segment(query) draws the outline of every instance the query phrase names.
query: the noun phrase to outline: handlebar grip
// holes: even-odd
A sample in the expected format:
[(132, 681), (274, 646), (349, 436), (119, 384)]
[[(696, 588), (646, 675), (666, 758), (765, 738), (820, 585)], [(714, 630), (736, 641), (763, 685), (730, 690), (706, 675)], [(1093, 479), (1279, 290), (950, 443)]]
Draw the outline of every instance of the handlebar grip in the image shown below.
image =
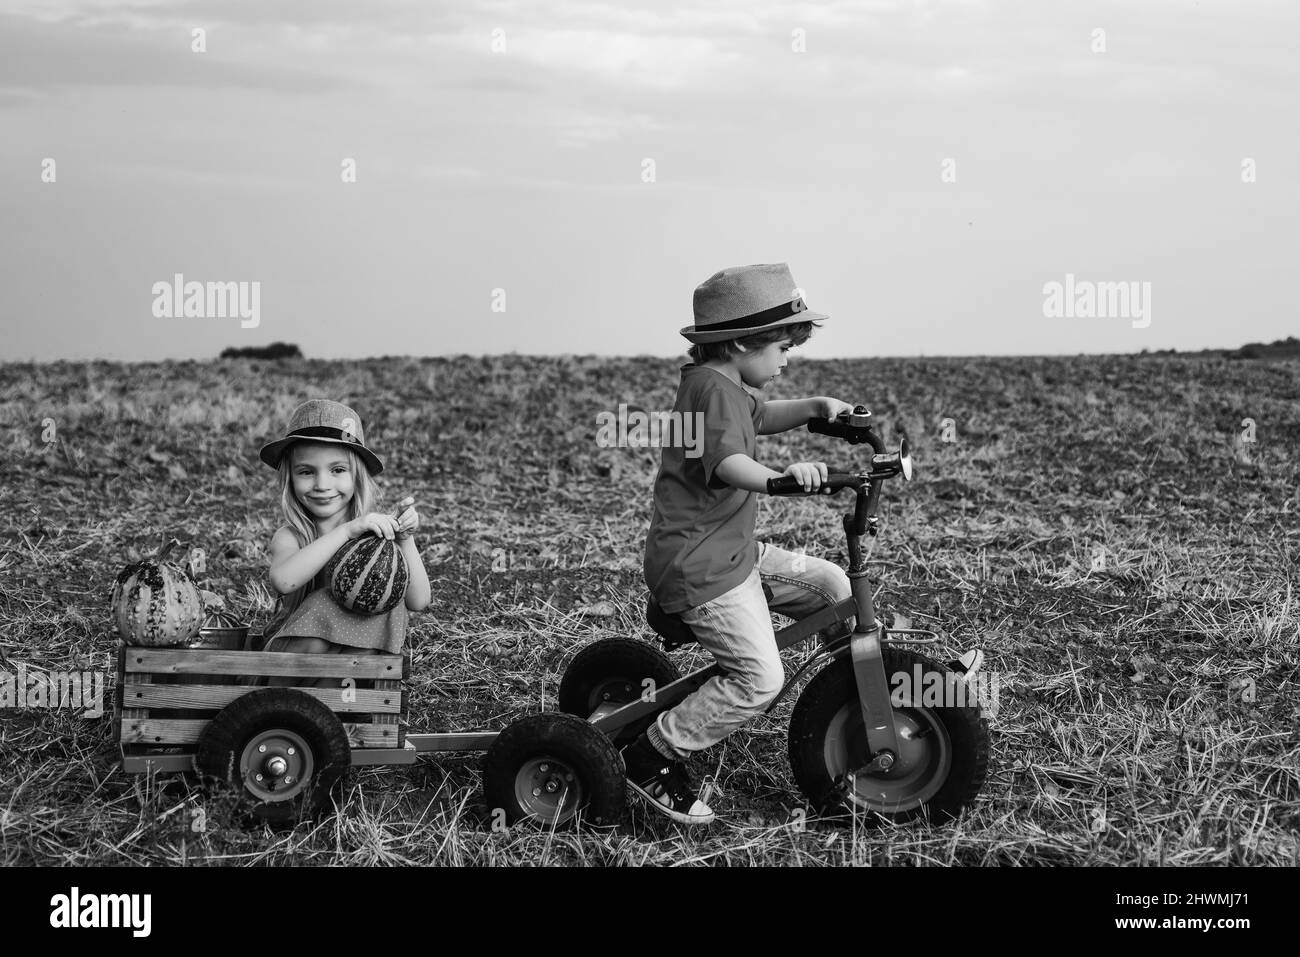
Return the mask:
[(812, 492), (805, 492), (803, 485), (793, 476), (784, 475), (767, 480), (767, 494), (778, 495), (802, 495), (827, 494), (822, 490), (829, 488), (830, 494), (834, 494), (844, 488), (856, 488), (863, 482), (857, 474), (841, 472), (828, 472), (827, 480)]
[[(834, 422), (818, 417), (808, 420), (807, 427), (809, 432), (827, 435), (842, 439), (852, 444), (869, 444), (875, 453), (882, 455), (885, 451), (884, 443), (876, 434), (870, 424), (852, 425), (850, 413), (842, 413)], [(858, 407), (868, 416), (863, 407)]]

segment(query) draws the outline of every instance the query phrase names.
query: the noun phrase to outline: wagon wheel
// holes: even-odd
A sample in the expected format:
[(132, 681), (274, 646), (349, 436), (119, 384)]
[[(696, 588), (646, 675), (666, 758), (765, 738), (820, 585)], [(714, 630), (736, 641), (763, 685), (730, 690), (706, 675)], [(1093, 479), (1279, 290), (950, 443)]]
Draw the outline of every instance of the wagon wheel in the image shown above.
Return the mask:
[(243, 695), (218, 713), (202, 734), (195, 758), (196, 771), (220, 785), (234, 789), (249, 807), (253, 818), (276, 827), (291, 826), (301, 818), (326, 809), (332, 790), (350, 766), (350, 746), (339, 718), (315, 697), (293, 688), (266, 688)]
[(508, 824), (528, 820), (559, 828), (573, 823), (579, 816), (596, 826), (612, 826), (620, 821), (626, 808), (626, 781), (622, 758), (608, 738), (580, 717), (557, 713), (534, 714), (513, 722), (496, 738), (484, 759), (483, 780), (484, 795), (489, 812), (503, 811)]

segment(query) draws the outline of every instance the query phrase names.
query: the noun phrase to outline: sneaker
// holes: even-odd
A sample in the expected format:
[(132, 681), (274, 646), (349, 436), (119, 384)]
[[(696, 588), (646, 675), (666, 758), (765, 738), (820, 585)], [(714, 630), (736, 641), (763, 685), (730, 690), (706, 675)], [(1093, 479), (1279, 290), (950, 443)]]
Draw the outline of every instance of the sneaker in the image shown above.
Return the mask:
[(948, 663), (948, 668), (962, 676), (968, 682), (981, 668), (984, 660), (984, 653), (978, 649), (973, 649)]
[(637, 740), (623, 750), (629, 786), (649, 803), (652, 808), (680, 823), (694, 825), (708, 824), (714, 820), (714, 813), (697, 795), (688, 771), (680, 761), (662, 756), (643, 733)]

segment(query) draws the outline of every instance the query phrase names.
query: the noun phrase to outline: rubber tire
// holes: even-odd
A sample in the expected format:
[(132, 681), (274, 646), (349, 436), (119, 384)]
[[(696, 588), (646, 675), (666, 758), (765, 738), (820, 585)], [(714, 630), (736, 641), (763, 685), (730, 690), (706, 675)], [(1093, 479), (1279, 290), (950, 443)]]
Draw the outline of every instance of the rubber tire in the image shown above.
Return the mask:
[[(592, 699), (601, 685), (612, 680), (622, 679), (633, 687), (630, 695), (618, 690), (610, 700), (621, 705), (640, 698), (645, 678), (652, 680), (655, 688), (661, 688), (679, 679), (682, 675), (673, 660), (659, 648), (638, 640), (626, 638), (608, 638), (596, 642), (581, 650), (566, 667), (559, 686), (558, 704), (561, 711), (587, 720), (600, 702)], [(620, 748), (634, 741), (656, 718), (654, 713), (620, 730), (614, 738), (615, 745)]]
[[(577, 775), (586, 799), (580, 809), (582, 821), (598, 827), (612, 827), (621, 822), (626, 812), (626, 773), (621, 754), (607, 737), (582, 718), (566, 714), (549, 712), (526, 716), (513, 722), (500, 733), (489, 748), (483, 762), (483, 789), (486, 806), (493, 817), (498, 808), (504, 810), (506, 822), (511, 825), (528, 820), (551, 826), (521, 807), (515, 794), (516, 775), (525, 762), (547, 754), (566, 763)], [(575, 817), (555, 826), (561, 829), (572, 824)]]
[[(194, 760), (196, 772), (218, 787), (231, 789), (241, 795), (253, 819), (276, 828), (288, 827), (327, 808), (331, 792), (351, 766), (350, 745), (340, 719), (317, 699), (297, 689), (276, 687), (254, 690), (236, 699), (219, 712), (202, 734)], [(299, 735), (311, 747), (314, 770), (311, 782), (294, 798), (280, 802), (264, 802), (251, 796), (245, 788), (238, 769), (241, 753), (253, 736), (263, 731), (282, 727)]]
[[(846, 657), (830, 663), (810, 681), (794, 706), (788, 732), (788, 750), (793, 776), (802, 793), (823, 816), (842, 820), (857, 811), (865, 825), (873, 827), (885, 822), (902, 823), (924, 817), (934, 824), (954, 819), (977, 797), (985, 782), (989, 760), (989, 739), (987, 723), (977, 705), (916, 708), (937, 717), (951, 744), (952, 758), (947, 776), (937, 793), (918, 807), (903, 811), (889, 812), (854, 805), (837, 796), (824, 754), (825, 740), (831, 721), (847, 703), (858, 703), (857, 687), (851, 660)], [(888, 675), (901, 671), (911, 675), (915, 664), (921, 664), (923, 676), (931, 672), (947, 673), (950, 669), (910, 650), (886, 646), (883, 650), (884, 667)]]

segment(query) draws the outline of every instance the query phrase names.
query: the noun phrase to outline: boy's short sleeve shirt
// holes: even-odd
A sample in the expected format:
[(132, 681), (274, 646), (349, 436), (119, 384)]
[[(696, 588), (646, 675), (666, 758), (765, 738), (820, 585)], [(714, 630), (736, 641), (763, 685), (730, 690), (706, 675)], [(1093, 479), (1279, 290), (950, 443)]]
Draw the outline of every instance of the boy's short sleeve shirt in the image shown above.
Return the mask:
[(691, 364), (683, 367), (674, 412), (682, 424), (662, 446), (661, 465), (654, 487), (654, 510), (647, 539), (644, 569), (646, 583), (662, 610), (672, 614), (706, 603), (745, 581), (757, 560), (757, 545), (754, 535), (757, 494), (728, 486), (716, 479), (716, 466), (733, 453), (755, 457), (757, 432), (763, 417), (763, 402), (716, 369)]

